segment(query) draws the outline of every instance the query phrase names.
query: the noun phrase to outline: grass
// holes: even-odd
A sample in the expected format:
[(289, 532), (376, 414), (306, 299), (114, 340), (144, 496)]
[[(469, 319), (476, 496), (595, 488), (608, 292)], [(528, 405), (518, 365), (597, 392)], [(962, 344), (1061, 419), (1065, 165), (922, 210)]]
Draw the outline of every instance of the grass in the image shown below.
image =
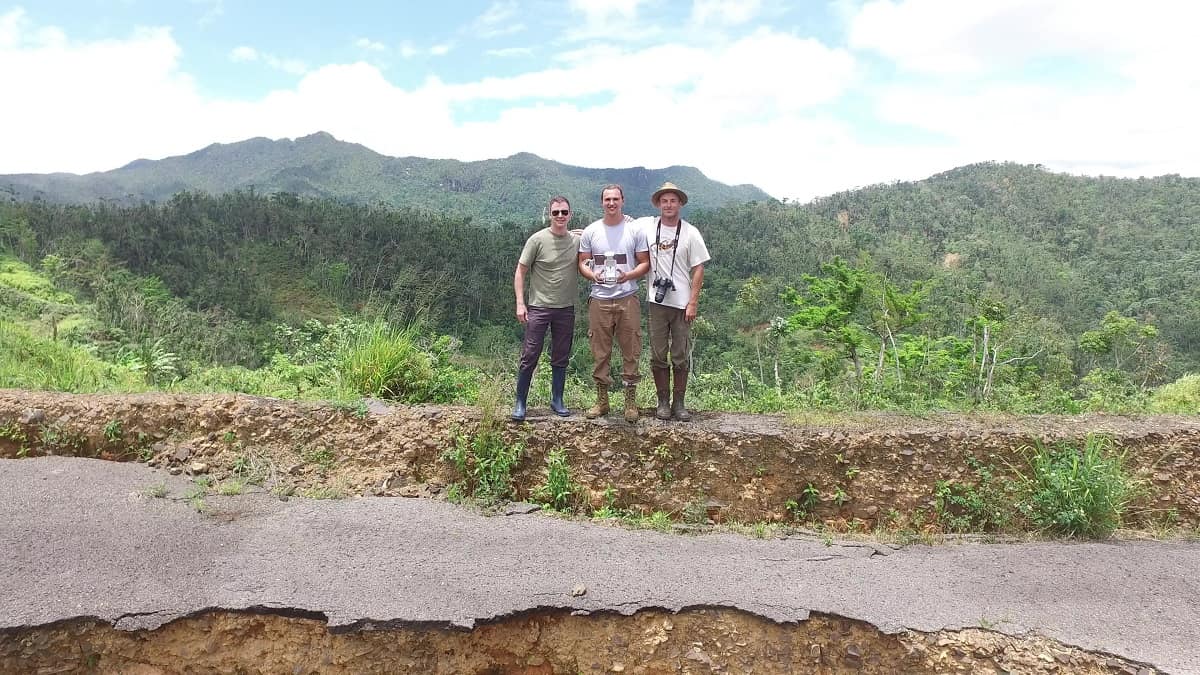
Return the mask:
[(62, 342), (36, 336), (27, 329), (13, 323), (0, 320), (0, 381), (8, 388), (67, 391), (85, 393), (105, 391), (140, 391), (146, 389), (134, 373), (102, 361), (83, 349)]
[(217, 493), (224, 496), (234, 496), (242, 494), (245, 489), (246, 483), (242, 480), (235, 478), (223, 482), (217, 486)]
[(546, 470), (546, 478), (543, 484), (533, 490), (533, 499), (555, 510), (562, 511), (570, 510), (574, 505), (579, 488), (572, 478), (570, 464), (565, 449), (560, 447), (550, 450), (545, 456)]
[(346, 344), (338, 355), (336, 368), (345, 387), (362, 396), (375, 396), (403, 400), (419, 400), (434, 378), (433, 364), (429, 356), (419, 348), (415, 329), (394, 327), (380, 319), (368, 326)]
[(513, 494), (513, 472), (525, 453), (523, 443), (506, 441), (498, 416), (501, 392), (498, 382), (493, 381), (481, 388), (480, 399), (481, 419), (475, 433), (455, 433), (452, 445), (443, 452), (442, 459), (453, 465), (461, 479), (451, 487), (451, 496), (454, 501), (473, 500), (484, 506), (493, 506), (511, 498)]
[(142, 490), (142, 494), (147, 497), (154, 498), (162, 498), (166, 497), (169, 491), (165, 482), (161, 482), (147, 487)]
[(1125, 468), (1125, 455), (1114, 451), (1112, 439), (1099, 435), (1090, 435), (1081, 449), (1064, 444), (1048, 446), (1038, 443), (1028, 450), (1029, 471), (1019, 479), (1019, 489), (1024, 493), (1018, 507), (1038, 530), (1057, 536), (1091, 538), (1109, 537), (1122, 523), (1124, 514), (1142, 489)]

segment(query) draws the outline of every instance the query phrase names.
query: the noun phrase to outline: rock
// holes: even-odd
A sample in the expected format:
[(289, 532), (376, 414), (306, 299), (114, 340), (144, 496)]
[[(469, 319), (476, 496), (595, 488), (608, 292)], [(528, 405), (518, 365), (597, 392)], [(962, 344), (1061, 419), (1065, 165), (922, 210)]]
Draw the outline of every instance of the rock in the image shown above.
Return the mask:
[(28, 409), (22, 412), (18, 419), (18, 422), (23, 425), (42, 424), (45, 420), (45, 412), (41, 409), (33, 408), (35, 409)]
[(181, 467), (173, 466), (168, 469), (168, 473), (171, 475), (180, 475), (183, 471)]
[[(188, 460), (192, 453), (191, 448), (182, 444), (181, 446), (176, 447), (172, 455), (173, 461), (182, 462)], [(155, 446), (162, 445), (160, 444), (155, 444)], [(157, 446), (155, 449), (158, 450)]]
[(698, 647), (693, 646), (685, 655), (685, 659), (705, 664), (711, 667), (713, 663), (712, 659), (702, 650)]
[(202, 462), (193, 462), (189, 467), (189, 472), (194, 475), (203, 474), (207, 473), (209, 470), (209, 466)]
[(524, 515), (540, 511), (542, 507), (537, 504), (522, 502), (511, 502), (505, 507), (504, 515), (508, 516), (515, 515)]
[(584, 596), (587, 592), (587, 587), (582, 584), (578, 584), (572, 588), (571, 595), (574, 597), (579, 597)]
[(1153, 480), (1156, 482), (1169, 482), (1172, 480), (1173, 476), (1170, 472), (1157, 472), (1153, 474)]
[(908, 457), (912, 457), (915, 453), (914, 449), (909, 448), (904, 448), (899, 451), (899, 454)]
[(616, 673), (624, 672), (625, 668), (624, 664), (617, 662), (619, 663), (613, 663), (610, 669), (612, 673), (613, 672), (618, 672)]

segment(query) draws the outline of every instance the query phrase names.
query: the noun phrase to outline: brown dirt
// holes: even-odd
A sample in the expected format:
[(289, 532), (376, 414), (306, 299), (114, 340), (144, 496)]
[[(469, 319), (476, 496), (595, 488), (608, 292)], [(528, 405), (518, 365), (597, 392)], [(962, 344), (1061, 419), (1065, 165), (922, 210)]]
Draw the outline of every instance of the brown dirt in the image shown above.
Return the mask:
[[(526, 424), (506, 426), (505, 436), (527, 448), (515, 474), (517, 498), (525, 498), (544, 480), (546, 451), (565, 448), (575, 477), (592, 506), (602, 506), (607, 488), (615, 490), (616, 506), (642, 512), (668, 511), (679, 521), (698, 512), (712, 521), (781, 522), (790, 518), (784, 505), (811, 483), (821, 494), (813, 515), (831, 525), (873, 527), (890, 519), (901, 526), (918, 514), (927, 524), (933, 516), (934, 492), (939, 481), (972, 482), (969, 456), (1002, 467), (1023, 465), (1023, 449), (1035, 442), (1080, 441), (1090, 433), (1107, 433), (1126, 452), (1127, 464), (1144, 483), (1145, 491), (1132, 518), (1132, 526), (1150, 526), (1169, 517), (1186, 526), (1200, 524), (1200, 418), (1193, 416), (1048, 416), (1026, 417), (946, 415), (916, 418), (882, 414), (838, 418), (765, 416), (706, 413), (689, 425), (645, 419), (633, 426), (620, 421), (533, 415)], [(479, 426), (478, 410), (462, 407), (372, 405), (363, 410), (242, 395), (86, 395), (0, 390), (0, 458), (52, 454), (135, 460), (185, 473), (206, 473), (219, 482), (232, 476), (235, 467), (257, 470), (267, 487), (306, 494), (441, 497), (458, 475), (441, 456), (458, 433), (469, 433)]]
[(349, 632), (330, 633), (321, 618), (212, 611), (172, 622), (152, 631), (122, 631), (95, 620), (83, 619), (0, 634), (0, 673), (89, 673), (135, 675), (170, 673), (395, 673), (509, 675), (552, 675), (556, 673), (626, 673), (644, 675), (687, 673), (1056, 673), (1152, 675), (1155, 669), (1105, 655), (1092, 654), (1039, 637), (1013, 637), (983, 629), (887, 635), (862, 622), (818, 614), (796, 624), (778, 624), (734, 609), (694, 608), (675, 613), (648, 609), (627, 617), (615, 614), (574, 615), (565, 611), (534, 611), (482, 625), (468, 631), (426, 626), (365, 626)]

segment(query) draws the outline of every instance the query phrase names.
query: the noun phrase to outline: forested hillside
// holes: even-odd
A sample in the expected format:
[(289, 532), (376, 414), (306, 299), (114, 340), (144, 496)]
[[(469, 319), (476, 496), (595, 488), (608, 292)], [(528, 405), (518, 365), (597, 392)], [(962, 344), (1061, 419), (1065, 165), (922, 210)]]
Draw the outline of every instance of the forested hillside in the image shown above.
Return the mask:
[[(684, 213), (705, 232), (712, 255), (696, 331), (695, 383), (707, 406), (776, 410), (799, 406), (932, 408), (981, 406), (1030, 411), (1121, 409), (1145, 405), (1155, 387), (1172, 381), (1200, 365), (1200, 301), (1195, 291), (1200, 259), (1200, 180), (1175, 177), (1135, 180), (1070, 177), (1027, 166), (986, 164), (964, 167), (919, 182), (884, 185), (832, 195), (804, 205), (764, 200)], [(216, 196), (187, 191), (156, 205), (73, 205), (15, 201), (0, 207), (0, 246), (78, 304), (75, 308), (8, 287), (4, 315), (32, 334), (85, 344), (110, 361), (155, 344), (195, 370), (214, 364), (275, 367), (279, 353), (299, 362), (293, 331), (312, 318), (329, 327), (341, 317), (383, 316), (398, 324), (419, 316), (426, 330), (453, 337), (474, 367), (507, 374), (521, 331), (512, 316), (511, 273), (523, 241), (541, 222), (487, 226), (445, 213), (299, 197), (293, 194), (240, 191)], [(578, 339), (571, 371), (583, 381), (591, 368), (585, 340)]]
[(21, 200), (38, 199), (60, 203), (114, 202), (132, 206), (142, 202), (164, 202), (180, 191), (190, 190), (218, 194), (239, 190), (268, 194), (284, 192), (357, 204), (412, 208), (470, 218), (475, 222), (494, 225), (507, 221), (523, 223), (539, 218), (549, 196), (562, 193), (572, 200), (580, 217), (599, 217), (599, 187), (609, 182), (624, 185), (630, 214), (648, 214), (652, 209), (648, 196), (666, 180), (686, 186), (695, 207), (718, 207), (728, 202), (768, 199), (768, 195), (752, 185), (730, 186), (711, 180), (693, 167), (598, 169), (570, 166), (524, 153), (501, 159), (467, 162), (409, 157), (391, 158), (357, 144), (340, 141), (324, 132), (293, 140), (257, 138), (230, 144), (215, 144), (190, 154), (156, 161), (138, 160), (116, 170), (79, 176), (70, 174), (29, 174), (0, 176), (0, 191)]

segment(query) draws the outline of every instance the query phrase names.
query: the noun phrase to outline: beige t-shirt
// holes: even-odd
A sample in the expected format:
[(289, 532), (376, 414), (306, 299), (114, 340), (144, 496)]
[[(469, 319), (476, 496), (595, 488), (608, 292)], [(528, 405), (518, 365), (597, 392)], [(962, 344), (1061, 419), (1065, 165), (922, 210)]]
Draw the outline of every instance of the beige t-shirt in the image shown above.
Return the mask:
[(558, 237), (547, 227), (529, 236), (518, 261), (529, 269), (526, 276), (527, 306), (550, 308), (573, 307), (578, 296), (578, 238), (569, 232)]

